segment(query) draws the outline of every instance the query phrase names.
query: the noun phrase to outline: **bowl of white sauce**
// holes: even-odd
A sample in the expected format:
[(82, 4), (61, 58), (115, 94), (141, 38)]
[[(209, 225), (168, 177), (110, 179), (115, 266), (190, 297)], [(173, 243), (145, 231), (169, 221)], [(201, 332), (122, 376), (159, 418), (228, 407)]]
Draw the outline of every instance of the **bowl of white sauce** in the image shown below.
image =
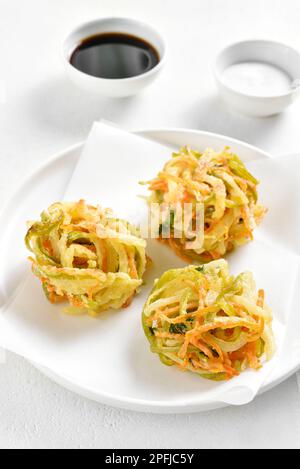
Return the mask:
[(214, 73), (220, 94), (229, 106), (246, 115), (258, 117), (264, 117), (278, 114), (294, 102), (300, 94), (300, 55), (298, 51), (288, 46), (278, 42), (263, 40), (250, 40), (233, 44), (225, 49), (218, 55), (214, 67)]

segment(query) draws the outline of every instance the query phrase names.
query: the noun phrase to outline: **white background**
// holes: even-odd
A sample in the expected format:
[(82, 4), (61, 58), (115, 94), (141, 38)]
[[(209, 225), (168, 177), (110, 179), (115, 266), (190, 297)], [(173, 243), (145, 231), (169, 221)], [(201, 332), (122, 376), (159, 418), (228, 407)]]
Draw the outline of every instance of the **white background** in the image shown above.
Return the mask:
[[(300, 152), (300, 101), (282, 115), (262, 120), (250, 119), (235, 115), (220, 102), (217, 96), (211, 72), (212, 59), (220, 49), (231, 42), (247, 38), (269, 38), (283, 41), (300, 49), (300, 0), (0, 0), (0, 83), (5, 84), (6, 98), (4, 104), (0, 97), (0, 206), (23, 177), (53, 154), (86, 137), (93, 121), (103, 118), (134, 128), (181, 127), (213, 131), (235, 137), (256, 145), (274, 154)], [(300, 447), (300, 397), (295, 376), (249, 405), (242, 408), (232, 408), (201, 414), (178, 416), (160, 416), (134, 413), (102, 406), (74, 395), (52, 383), (21, 358), (8, 354), (6, 365), (0, 365), (0, 447), (7, 448), (229, 448), (279, 448)], [(152, 23), (160, 29), (169, 43), (169, 56), (165, 72), (155, 84), (140, 96), (117, 101), (95, 98), (78, 90), (66, 79), (60, 58), (60, 47), (64, 37), (72, 27), (85, 20), (106, 15), (134, 16)]]

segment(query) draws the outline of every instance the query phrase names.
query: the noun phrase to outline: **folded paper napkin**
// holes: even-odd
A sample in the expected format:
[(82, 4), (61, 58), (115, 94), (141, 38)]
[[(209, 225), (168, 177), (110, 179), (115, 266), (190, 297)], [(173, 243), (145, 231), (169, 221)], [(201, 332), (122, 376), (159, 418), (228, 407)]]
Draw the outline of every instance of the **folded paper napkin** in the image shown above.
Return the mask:
[[(96, 320), (89, 317), (74, 318), (61, 314), (61, 306), (54, 306), (48, 303), (37, 280), (30, 273), (2, 310), (0, 316), (0, 345), (88, 389), (100, 390), (101, 395), (122, 395), (129, 399), (190, 403), (195, 401), (204, 403), (221, 402), (238, 405), (250, 402), (260, 390), (268, 378), (286, 366), (292, 367), (300, 361), (300, 317), (298, 310), (300, 290), (296, 288), (299, 281), (300, 243), (300, 210), (296, 203), (300, 198), (300, 159), (278, 158), (249, 162), (248, 167), (261, 180), (260, 197), (263, 203), (269, 207), (269, 213), (256, 235), (255, 241), (237, 251), (228, 258), (233, 274), (250, 269), (254, 273), (258, 286), (265, 289), (267, 300), (274, 312), (274, 327), (278, 348), (275, 357), (258, 372), (247, 371), (231, 381), (218, 383), (202, 380), (191, 373), (181, 373), (172, 368), (162, 366), (156, 356), (151, 354), (141, 326), (141, 311), (154, 280), (165, 270), (174, 267), (180, 267), (184, 264), (167, 248), (156, 242), (149, 242), (149, 254), (153, 258), (155, 267), (147, 276), (146, 285), (130, 307), (120, 312), (105, 312)], [(106, 124), (98, 123), (94, 125), (65, 194), (65, 200), (74, 201), (83, 198), (88, 202), (112, 208), (118, 216), (134, 223), (142, 221), (147, 214), (146, 203), (138, 197), (145, 189), (138, 185), (139, 180), (148, 180), (155, 175), (170, 156), (171, 148)], [(20, 243), (26, 228), (20, 226)], [(25, 263), (27, 259), (18, 259), (19, 263)]]

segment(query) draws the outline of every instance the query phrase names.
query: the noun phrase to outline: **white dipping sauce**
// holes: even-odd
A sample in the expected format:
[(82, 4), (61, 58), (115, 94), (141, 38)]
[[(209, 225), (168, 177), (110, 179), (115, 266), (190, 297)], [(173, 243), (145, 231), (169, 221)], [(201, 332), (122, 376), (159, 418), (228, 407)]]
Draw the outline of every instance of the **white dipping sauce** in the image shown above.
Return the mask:
[(253, 95), (263, 97), (275, 96), (287, 93), (291, 90), (292, 84), (292, 79), (287, 73), (273, 65), (261, 62), (243, 62), (232, 65), (223, 71), (222, 76), (223, 82), (228, 86), (244, 94)]

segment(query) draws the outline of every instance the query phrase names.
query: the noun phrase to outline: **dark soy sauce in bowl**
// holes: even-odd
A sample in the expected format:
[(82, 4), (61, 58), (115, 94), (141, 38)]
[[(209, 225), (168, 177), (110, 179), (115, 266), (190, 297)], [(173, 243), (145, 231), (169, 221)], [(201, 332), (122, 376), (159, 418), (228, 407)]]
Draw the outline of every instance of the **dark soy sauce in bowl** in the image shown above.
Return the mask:
[(71, 55), (70, 62), (77, 70), (94, 77), (108, 79), (124, 79), (139, 76), (153, 69), (160, 61), (160, 56), (156, 49), (148, 42), (136, 36), (130, 35), (123, 33), (102, 33), (84, 39), (77, 47)]

